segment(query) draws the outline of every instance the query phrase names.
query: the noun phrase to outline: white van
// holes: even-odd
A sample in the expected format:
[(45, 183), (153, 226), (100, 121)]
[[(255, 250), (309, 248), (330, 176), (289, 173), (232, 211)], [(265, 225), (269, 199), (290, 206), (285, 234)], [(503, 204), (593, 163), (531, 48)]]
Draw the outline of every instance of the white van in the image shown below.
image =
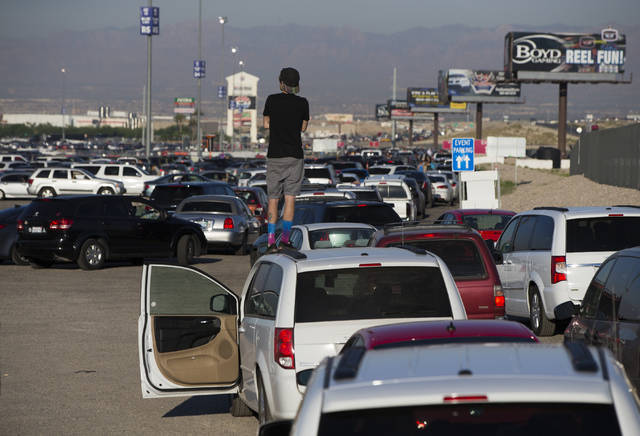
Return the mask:
[(363, 186), (371, 186), (377, 188), (385, 203), (389, 203), (393, 205), (394, 209), (401, 219), (411, 221), (416, 220), (418, 208), (413, 199), (413, 196), (407, 183), (403, 180), (404, 176), (397, 175), (371, 176), (365, 179)]
[(0, 154), (0, 162), (6, 163), (7, 162), (19, 162), (28, 163), (27, 159), (25, 159), (22, 155), (16, 154)]
[(72, 168), (79, 168), (89, 172), (98, 178), (102, 178), (120, 181), (124, 184), (127, 194), (132, 195), (142, 195), (147, 181), (157, 179), (158, 175), (150, 175), (138, 167), (126, 164), (85, 164), (73, 164)]

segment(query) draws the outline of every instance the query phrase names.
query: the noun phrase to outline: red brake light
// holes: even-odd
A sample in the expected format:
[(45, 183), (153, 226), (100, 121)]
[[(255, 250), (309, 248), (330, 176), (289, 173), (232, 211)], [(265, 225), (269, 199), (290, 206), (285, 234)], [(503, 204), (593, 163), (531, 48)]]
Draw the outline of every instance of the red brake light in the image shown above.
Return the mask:
[(621, 217), (625, 215), (623, 214), (610, 214), (607, 216), (612, 217)]
[(0, 224), (0, 229), (4, 228), (6, 226), (4, 224)]
[(369, 263), (365, 264), (359, 264), (359, 267), (380, 267), (381, 265), (381, 263)]
[(436, 185), (436, 188), (441, 189), (445, 189), (446, 187), (446, 185)]
[(505, 304), (505, 299), (503, 290), (501, 285), (494, 285), (494, 303), (496, 308), (504, 308)]
[(567, 274), (566, 257), (564, 256), (551, 256), (551, 283), (554, 284), (562, 281), (566, 281), (567, 277), (566, 272)]
[(431, 233), (424, 233), (426, 234), (422, 234), (421, 237), (426, 238), (430, 238), (435, 237), (438, 235)]
[(49, 224), (49, 229), (54, 230), (66, 230), (70, 229), (73, 223), (73, 220), (65, 218), (59, 218), (61, 219), (56, 219), (51, 221)]
[(31, 178), (29, 178), (27, 182), (28, 182), (29, 185), (33, 185), (32, 184), (34, 180)]
[(446, 402), (451, 402), (455, 403), (462, 402), (488, 401), (488, 397), (485, 395), (453, 395), (449, 396), (445, 396), (443, 400)]
[(233, 229), (234, 227), (233, 221), (232, 218), (225, 218), (223, 226), (224, 229)]
[(325, 194), (322, 192), (314, 192), (313, 195), (316, 196), (321, 196)]
[(283, 369), (295, 369), (293, 333), (293, 328), (275, 328), (274, 353), (274, 359)]

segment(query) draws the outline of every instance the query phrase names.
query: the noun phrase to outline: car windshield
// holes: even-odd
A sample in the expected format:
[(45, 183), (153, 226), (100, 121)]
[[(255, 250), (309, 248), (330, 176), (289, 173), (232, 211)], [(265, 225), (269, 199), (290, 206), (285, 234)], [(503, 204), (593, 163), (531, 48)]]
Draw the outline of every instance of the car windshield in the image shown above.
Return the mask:
[(368, 245), (369, 240), (375, 229), (361, 228), (333, 228), (311, 231), (309, 233), (309, 243), (312, 249), (351, 247), (363, 247)]
[(328, 168), (305, 168), (304, 173), (305, 177), (308, 178), (331, 178), (330, 172)]
[(384, 167), (373, 167), (368, 170), (370, 175), (379, 175), (390, 174), (388, 173), (392, 170), (390, 168)]
[(318, 436), (359, 435), (375, 436), (395, 434), (440, 436), (461, 435), (485, 436), (518, 434), (523, 435), (565, 435), (574, 434), (583, 436), (620, 435), (621, 432), (614, 408), (608, 404), (570, 403), (482, 403), (478, 404), (443, 404), (423, 406), (394, 407), (327, 413), (321, 415)]
[(257, 198), (256, 194), (250, 191), (243, 191), (237, 190), (239, 191), (235, 191), (236, 195), (240, 198), (247, 204), (257, 204)]
[(442, 258), (449, 269), (455, 280), (472, 280), (485, 278), (487, 274), (484, 263), (476, 245), (473, 241), (466, 239), (446, 239), (433, 238), (417, 240), (407, 241), (400, 243), (389, 244), (395, 246), (409, 245), (421, 248), (431, 252)]
[(433, 182), (437, 183), (438, 182), (445, 182), (446, 180), (447, 179), (443, 176), (430, 176), (432, 175), (428, 176), (430, 181)]
[(358, 200), (365, 201), (378, 201), (380, 200), (379, 195), (376, 191), (372, 190), (353, 190), (355, 191), (350, 191), (352, 192), (356, 195), (356, 199)]
[(325, 222), (344, 222), (365, 223), (377, 227), (401, 221), (399, 217), (392, 207), (383, 205), (378, 205), (360, 204), (360, 205), (329, 208), (326, 213)]
[(295, 311), (295, 322), (316, 322), (358, 319), (414, 318), (432, 317), (436, 318), (451, 317), (452, 313), (446, 287), (440, 269), (436, 267), (363, 267), (358, 268), (336, 269), (305, 272), (298, 274), (297, 281)]
[(230, 203), (223, 202), (205, 201), (190, 201), (182, 205), (180, 212), (213, 212), (228, 213), (232, 213), (232, 207)]
[(463, 215), (463, 223), (475, 229), (484, 231), (489, 230), (503, 230), (512, 217), (511, 215), (485, 214), (476, 214), (472, 215)]
[(409, 197), (403, 188), (403, 187), (399, 185), (383, 184), (377, 184), (377, 188), (380, 194), (384, 198), (399, 198), (404, 199)]
[(566, 227), (566, 252), (601, 252), (616, 251), (640, 245), (640, 217), (599, 217), (595, 218), (584, 218), (567, 220)]

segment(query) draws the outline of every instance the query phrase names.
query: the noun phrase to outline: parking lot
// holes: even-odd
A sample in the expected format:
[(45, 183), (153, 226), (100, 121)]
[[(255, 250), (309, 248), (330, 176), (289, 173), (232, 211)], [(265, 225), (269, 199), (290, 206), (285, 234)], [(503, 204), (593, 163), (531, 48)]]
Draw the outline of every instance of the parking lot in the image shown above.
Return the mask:
[[(56, 264), (50, 269), (36, 269), (4, 263), (1, 267), (0, 293), (3, 303), (0, 315), (1, 396), (0, 405), (4, 411), (0, 423), (5, 434), (55, 433), (60, 434), (115, 433), (156, 434), (189, 434), (214, 431), (218, 434), (253, 435), (258, 427), (255, 418), (233, 418), (228, 414), (229, 398), (204, 396), (178, 399), (143, 400), (140, 391), (137, 346), (137, 321), (139, 310), (141, 267), (125, 263), (111, 263), (103, 270), (85, 271), (72, 264)], [(248, 256), (233, 256), (220, 252), (198, 259), (194, 266), (216, 277), (236, 292), (240, 292), (249, 269)], [(429, 222), (450, 207), (442, 206), (430, 210)], [(544, 342), (560, 342), (562, 335), (540, 339)], [(16, 201), (0, 201), (0, 208), (11, 207)]]

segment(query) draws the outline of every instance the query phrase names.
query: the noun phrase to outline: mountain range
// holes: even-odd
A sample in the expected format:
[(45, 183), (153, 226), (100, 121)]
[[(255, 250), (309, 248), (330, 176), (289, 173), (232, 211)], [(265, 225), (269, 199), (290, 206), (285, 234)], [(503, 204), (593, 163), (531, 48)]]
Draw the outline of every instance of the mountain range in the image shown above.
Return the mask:
[[(351, 28), (313, 27), (293, 24), (247, 28), (225, 27), (223, 64), (220, 26), (214, 21), (203, 21), (203, 57), (207, 62), (207, 76), (203, 82), (203, 113), (213, 114), (220, 106), (215, 97), (215, 88), (219, 83), (223, 67), (225, 75), (238, 70), (238, 60), (244, 60), (245, 71), (260, 77), (258, 104), (269, 94), (277, 91), (277, 75), (282, 66), (295, 66), (301, 73), (301, 94), (310, 99), (312, 115), (327, 112), (347, 112), (373, 115), (375, 103), (384, 103), (392, 94), (393, 67), (397, 68), (397, 96), (403, 99), (407, 87), (436, 87), (438, 70), (452, 68), (503, 69), (504, 34), (514, 30), (593, 33), (600, 30), (558, 25), (532, 29), (509, 25), (492, 28), (483, 28), (463, 26), (421, 27), (391, 34), (362, 32)], [(0, 40), (0, 112), (16, 112), (15, 105), (22, 100), (35, 100), (59, 105), (64, 86), (65, 97), (79, 107), (109, 105), (119, 110), (141, 111), (143, 88), (146, 82), (146, 40), (134, 27), (122, 29), (110, 28), (91, 31), (64, 31), (45, 38)], [(192, 75), (193, 60), (197, 58), (197, 25), (194, 21), (162, 26), (159, 35), (153, 38), (153, 113), (171, 114), (174, 97), (196, 96), (196, 83)], [(578, 117), (587, 112), (621, 115), (639, 109), (640, 87), (637, 82), (628, 85), (569, 85), (569, 115)], [(539, 114), (556, 112), (558, 90), (556, 85), (523, 85), (526, 108)], [(620, 30), (627, 36), (627, 72), (640, 71), (640, 25)], [(488, 111), (509, 111), (504, 105), (489, 105)], [(231, 45), (240, 48), (234, 58), (230, 50)], [(64, 81), (60, 70), (64, 67), (67, 72)], [(510, 110), (526, 110), (509, 105)]]

